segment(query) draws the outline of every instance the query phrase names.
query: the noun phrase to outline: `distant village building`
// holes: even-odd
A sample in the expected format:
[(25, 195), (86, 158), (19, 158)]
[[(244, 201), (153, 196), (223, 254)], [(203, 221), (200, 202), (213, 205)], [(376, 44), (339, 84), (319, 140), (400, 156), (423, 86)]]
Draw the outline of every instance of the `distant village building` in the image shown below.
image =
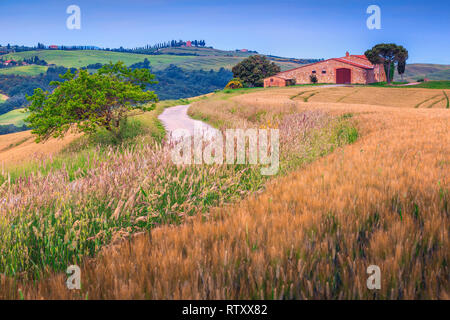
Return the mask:
[(190, 41), (186, 41), (186, 47), (192, 47), (192, 42)]
[(54, 50), (58, 49), (58, 46), (56, 45), (51, 45), (50, 44), (49, 49), (53, 49)]
[(244, 52), (248, 52), (248, 49), (242, 49), (239, 51)]
[(351, 55), (347, 52), (345, 57), (338, 58), (334, 58), (310, 64), (293, 69), (281, 72), (271, 77), (264, 79), (264, 87), (269, 87), (276, 86), (280, 87), (292, 85), (293, 83), (298, 84), (307, 84), (311, 83), (310, 75), (316, 75), (318, 83), (347, 84), (366, 84), (386, 81), (386, 77), (383, 65), (380, 64), (374, 65), (363, 55)]
[(14, 60), (6, 60), (3, 64), (6, 66), (12, 65), (16, 65), (18, 63)]

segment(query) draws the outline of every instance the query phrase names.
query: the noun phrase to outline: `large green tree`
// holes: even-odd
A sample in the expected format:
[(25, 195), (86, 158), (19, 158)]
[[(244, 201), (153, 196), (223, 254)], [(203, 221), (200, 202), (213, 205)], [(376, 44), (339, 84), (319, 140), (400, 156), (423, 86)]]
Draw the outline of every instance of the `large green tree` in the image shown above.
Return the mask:
[(276, 74), (280, 72), (280, 67), (274, 63), (269, 61), (267, 57), (259, 55), (254, 55), (245, 59), (233, 67), (232, 70), (234, 78), (239, 78), (243, 82), (245, 86), (250, 87), (256, 87), (263, 86), (263, 79)]
[(130, 110), (150, 111), (155, 107), (153, 102), (158, 102), (155, 92), (146, 90), (147, 85), (154, 83), (154, 75), (150, 73), (148, 69), (129, 69), (121, 62), (105, 65), (95, 73), (91, 74), (86, 70), (79, 70), (73, 74), (69, 69), (61, 78), (67, 81), (52, 81), (50, 85), (57, 87), (50, 93), (39, 88), (35, 90), (33, 95), (27, 99), (31, 102), (28, 108), (30, 115), (26, 120), (33, 129), (32, 133), (37, 136), (36, 141), (44, 141), (51, 137), (63, 137), (70, 128), (75, 128), (79, 131), (89, 134), (93, 133), (102, 126), (118, 136), (120, 126), (126, 118)]
[(408, 51), (402, 46), (391, 43), (387, 44), (383, 43), (382, 44), (378, 44), (373, 47), (365, 52), (365, 56), (374, 64), (383, 64), (385, 68), (386, 72), (386, 76), (388, 84), (390, 84), (392, 79), (390, 75), (392, 66), (398, 65), (398, 63), (405, 63), (408, 58)]

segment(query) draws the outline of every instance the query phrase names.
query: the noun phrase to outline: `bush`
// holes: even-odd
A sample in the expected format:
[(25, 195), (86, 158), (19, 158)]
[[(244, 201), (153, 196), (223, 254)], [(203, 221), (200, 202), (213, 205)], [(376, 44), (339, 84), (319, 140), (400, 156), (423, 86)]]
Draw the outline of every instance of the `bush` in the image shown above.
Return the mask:
[(238, 78), (233, 78), (233, 79), (229, 81), (225, 88), (228, 89), (234, 89), (243, 88), (243, 85), (240, 79)]
[(311, 74), (310, 77), (310, 81), (314, 84), (316, 84), (318, 81), (317, 76), (315, 74)]
[(129, 143), (135, 138), (142, 135), (146, 134), (145, 128), (142, 123), (136, 120), (124, 118), (121, 121), (119, 129), (119, 133), (115, 134), (103, 128), (99, 128), (97, 132), (89, 137), (89, 140), (92, 145), (107, 146), (116, 146), (120, 145), (125, 142)]
[(275, 64), (276, 63), (270, 61), (266, 56), (257, 55), (253, 55), (243, 60), (233, 67), (232, 71), (235, 78), (239, 78), (244, 83), (246, 87), (263, 87), (263, 79), (276, 74), (280, 72), (280, 67)]

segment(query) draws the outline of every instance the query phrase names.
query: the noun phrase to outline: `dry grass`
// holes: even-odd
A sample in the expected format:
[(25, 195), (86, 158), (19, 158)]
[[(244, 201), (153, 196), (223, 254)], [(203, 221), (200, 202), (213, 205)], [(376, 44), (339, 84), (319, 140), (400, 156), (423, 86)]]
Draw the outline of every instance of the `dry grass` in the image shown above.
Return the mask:
[(13, 167), (33, 160), (41, 160), (52, 156), (58, 153), (76, 139), (80, 135), (71, 134), (62, 139), (52, 139), (42, 144), (37, 144), (34, 142), (34, 138), (30, 131), (25, 131), (16, 133), (0, 136), (0, 166), (7, 168)]
[[(267, 90), (257, 93), (259, 98), (251, 94), (242, 97), (246, 101), (260, 101), (264, 100), (269, 103), (276, 103), (281, 100), (285, 100), (288, 93), (292, 100), (300, 102), (321, 103), (333, 104), (340, 103), (345, 105), (352, 104), (364, 104), (374, 106), (383, 106), (407, 108), (413, 107), (420, 103), (420, 107), (425, 107), (429, 104), (422, 105), (423, 102), (445, 99), (445, 91), (448, 96), (450, 90), (435, 90), (416, 88), (393, 88), (361, 87), (357, 86), (355, 87), (333, 87), (316, 89), (319, 87), (290, 87), (281, 89)], [(436, 108), (445, 108), (445, 102), (441, 101), (432, 107)]]
[[(256, 92), (210, 103), (210, 109), (200, 101), (191, 112), (218, 125), (243, 124), (254, 125), (277, 117), (281, 113), (294, 113), (306, 110), (323, 110), (335, 114), (352, 114), (357, 123), (361, 137), (356, 143), (345, 147), (289, 175), (274, 180), (268, 184), (265, 191), (237, 204), (214, 209), (206, 216), (198, 216), (180, 226), (162, 226), (147, 233), (104, 249), (97, 259), (86, 260), (82, 267), (82, 291), (73, 293), (65, 288), (65, 274), (57, 273), (36, 283), (14, 283), (11, 279), (2, 278), (3, 297), (20, 297), (19, 292), (26, 298), (153, 299), (375, 299), (450, 299), (448, 262), (450, 258), (449, 245), (450, 133), (449, 128), (450, 112), (446, 109), (413, 108), (418, 103), (436, 92), (420, 92), (403, 96), (409, 102), (393, 102), (397, 98), (388, 89), (370, 88), (377, 97), (352, 103), (346, 101), (360, 94), (361, 90), (338, 103), (320, 100), (340, 98), (327, 88), (313, 96), (308, 103), (289, 100), (300, 89), (289, 88)], [(382, 290), (372, 292), (366, 288), (366, 268), (373, 263), (381, 267)], [(388, 96), (396, 106), (385, 106)], [(386, 97), (378, 90), (386, 90)]]

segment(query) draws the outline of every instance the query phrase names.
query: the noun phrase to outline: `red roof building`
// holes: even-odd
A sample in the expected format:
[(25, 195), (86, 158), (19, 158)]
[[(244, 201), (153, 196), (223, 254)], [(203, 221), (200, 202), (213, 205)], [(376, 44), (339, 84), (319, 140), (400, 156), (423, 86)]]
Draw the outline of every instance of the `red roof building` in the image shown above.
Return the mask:
[(58, 49), (58, 46), (56, 45), (51, 45), (50, 44), (49, 49)]
[(186, 47), (192, 47), (192, 42), (191, 41), (187, 41), (186, 43)]
[(297, 84), (307, 84), (311, 83), (310, 75), (315, 75), (319, 83), (348, 84), (366, 84), (386, 81), (386, 77), (383, 65), (374, 65), (363, 55), (350, 55), (347, 51), (346, 56), (338, 58), (333, 58), (318, 62), (306, 65), (279, 73), (272, 77), (264, 79), (264, 87), (277, 86), (286, 86), (289, 82), (284, 85), (278, 80), (281, 78)]

